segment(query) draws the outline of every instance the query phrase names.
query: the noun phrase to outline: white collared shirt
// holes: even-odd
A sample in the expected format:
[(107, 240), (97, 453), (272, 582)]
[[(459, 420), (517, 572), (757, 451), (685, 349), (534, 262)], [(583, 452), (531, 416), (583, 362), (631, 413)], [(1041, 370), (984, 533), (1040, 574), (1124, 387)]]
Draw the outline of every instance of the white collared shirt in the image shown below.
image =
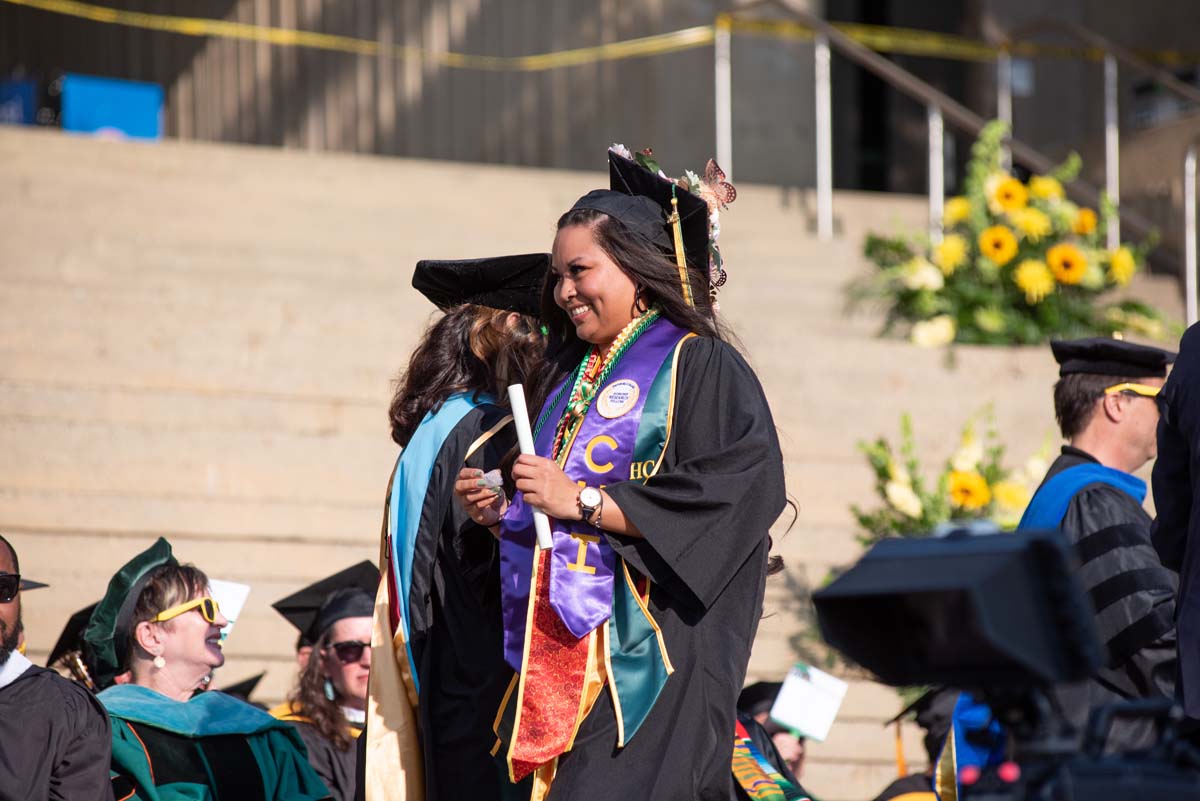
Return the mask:
[(13, 651), (6, 662), (0, 668), (0, 689), (6, 687), (17, 679), (21, 675), (32, 666), (32, 662), (18, 651)]

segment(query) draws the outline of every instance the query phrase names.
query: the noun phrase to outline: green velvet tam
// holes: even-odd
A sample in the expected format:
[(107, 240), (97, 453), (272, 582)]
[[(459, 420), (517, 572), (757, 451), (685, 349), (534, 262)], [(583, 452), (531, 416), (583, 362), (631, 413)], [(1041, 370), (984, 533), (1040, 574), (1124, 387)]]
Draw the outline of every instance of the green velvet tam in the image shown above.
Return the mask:
[(154, 571), (160, 567), (178, 565), (168, 541), (160, 536), (155, 543), (128, 562), (112, 577), (102, 600), (95, 606), (83, 635), (84, 645), (93, 674), (93, 678), (99, 689), (113, 685), (113, 679), (129, 667), (125, 664), (129, 649), (129, 624), (139, 596)]

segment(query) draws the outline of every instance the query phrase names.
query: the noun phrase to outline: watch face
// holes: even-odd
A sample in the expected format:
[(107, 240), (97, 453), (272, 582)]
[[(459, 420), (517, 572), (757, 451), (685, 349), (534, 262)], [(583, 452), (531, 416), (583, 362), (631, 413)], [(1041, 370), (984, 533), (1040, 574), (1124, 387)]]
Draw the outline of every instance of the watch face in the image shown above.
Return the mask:
[(586, 487), (581, 490), (579, 498), (581, 505), (591, 508), (598, 507), (602, 501), (602, 497), (598, 489), (591, 487)]

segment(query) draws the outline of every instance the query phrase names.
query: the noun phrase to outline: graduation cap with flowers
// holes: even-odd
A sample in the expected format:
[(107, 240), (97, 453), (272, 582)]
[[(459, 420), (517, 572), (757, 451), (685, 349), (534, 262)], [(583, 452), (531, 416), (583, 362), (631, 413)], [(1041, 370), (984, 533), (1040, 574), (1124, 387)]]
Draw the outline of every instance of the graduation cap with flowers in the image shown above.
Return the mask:
[(595, 190), (577, 201), (574, 208), (590, 208), (608, 214), (674, 257), (680, 274), (681, 288), (685, 299), (695, 306), (692, 283), (698, 277), (708, 285), (708, 301), (716, 312), (716, 293), (725, 284), (726, 276), (718, 244), (720, 211), (736, 198), (736, 191), (714, 160), (709, 159), (703, 176), (687, 170), (682, 178), (672, 179), (661, 169), (650, 148), (632, 154), (624, 145), (615, 144), (608, 150), (610, 190)]

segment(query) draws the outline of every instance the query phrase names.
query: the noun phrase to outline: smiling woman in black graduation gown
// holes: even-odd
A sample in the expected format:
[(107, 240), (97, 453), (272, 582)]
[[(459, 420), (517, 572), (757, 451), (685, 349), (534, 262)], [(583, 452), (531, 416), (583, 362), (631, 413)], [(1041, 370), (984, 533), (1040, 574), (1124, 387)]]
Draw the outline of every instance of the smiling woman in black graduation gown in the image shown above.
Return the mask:
[[(709, 304), (707, 277), (720, 284), (719, 260), (710, 268), (708, 219), (715, 208), (614, 152), (609, 152), (613, 189), (590, 192), (561, 218), (543, 304), (543, 319), (564, 345), (547, 371), (550, 381), (536, 396), (538, 456), (520, 456), (512, 470), (519, 492), (508, 505), (488, 498), (469, 469), (455, 487), (477, 523), (500, 525), (507, 662), (521, 670), (496, 724), (513, 782), (532, 774), (534, 799), (686, 798), (723, 800), (734, 796), (731, 768), (736, 704), (761, 610), (769, 551), (768, 529), (785, 506), (782, 459), (768, 403), (751, 368), (718, 331)], [(555, 532), (553, 549), (535, 548), (531, 508), (548, 513)], [(687, 253), (688, 302), (677, 269), (680, 243)], [(668, 215), (675, 193), (682, 221), (673, 237)]]

